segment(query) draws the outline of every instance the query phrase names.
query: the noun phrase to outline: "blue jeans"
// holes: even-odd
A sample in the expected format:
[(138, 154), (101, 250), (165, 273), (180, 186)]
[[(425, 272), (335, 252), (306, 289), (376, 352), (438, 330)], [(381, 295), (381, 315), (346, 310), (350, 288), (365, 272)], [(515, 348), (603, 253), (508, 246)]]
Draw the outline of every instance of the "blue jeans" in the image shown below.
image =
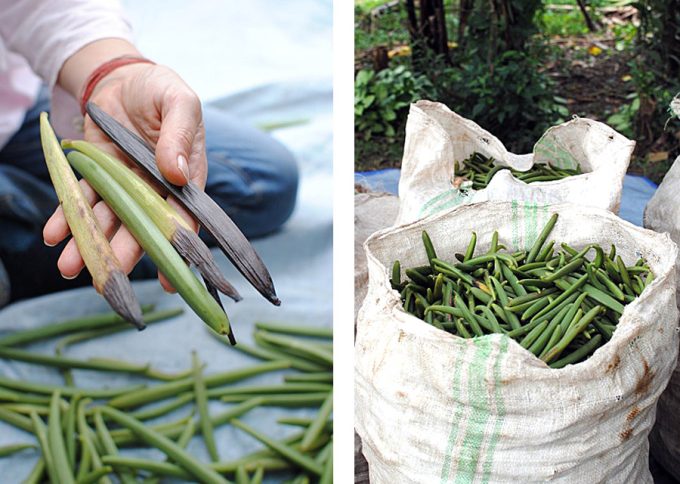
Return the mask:
[[(59, 274), (56, 263), (65, 242), (52, 249), (43, 244), (42, 227), (58, 204), (43, 157), (39, 132), (39, 115), (41, 111), (49, 111), (49, 98), (44, 88), (35, 106), (28, 112), (21, 128), (0, 152), (0, 307), (3, 301), (3, 264), (9, 277), (10, 299), (16, 300), (59, 290), (90, 284), (92, 280), (86, 270), (74, 280), (65, 280)], [(263, 236), (276, 230), (289, 218), (295, 205), (298, 182), (298, 170), (293, 156), (285, 147), (268, 135), (223, 112), (206, 106), (203, 113), (206, 130), (206, 147), (208, 162), (208, 175), (206, 192), (226, 211), (248, 238)], [(133, 279), (156, 278), (156, 268), (146, 255), (129, 276)], [(209, 235), (200, 234), (210, 244)]]

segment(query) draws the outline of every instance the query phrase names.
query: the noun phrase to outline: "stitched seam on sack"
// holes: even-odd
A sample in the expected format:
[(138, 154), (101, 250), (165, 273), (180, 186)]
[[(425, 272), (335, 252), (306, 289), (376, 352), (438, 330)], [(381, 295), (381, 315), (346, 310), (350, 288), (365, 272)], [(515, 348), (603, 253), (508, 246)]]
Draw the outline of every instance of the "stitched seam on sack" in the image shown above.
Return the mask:
[(465, 353), (463, 352), (455, 352), (456, 357), (453, 362), (455, 370), (452, 383), (452, 395), (455, 406), (455, 409), (453, 413), (451, 427), (449, 434), (445, 456), (441, 472), (441, 484), (445, 484), (449, 479), (453, 448), (457, 436), (458, 426), (462, 410), (462, 405), (459, 405), (460, 399), (460, 395), (459, 388), (461, 372), (461, 365), (459, 362), (459, 356)]
[(495, 448), (498, 442), (502, 425), (504, 421), (505, 413), (505, 403), (503, 399), (502, 393), (500, 372), (501, 360), (507, 353), (509, 345), (507, 337), (502, 337), (500, 344), (500, 353), (495, 363), (493, 376), (495, 388), (496, 416), (495, 425), (490, 442), (486, 460), (483, 467), (482, 483), (488, 483), (490, 479), (490, 475)]
[(462, 444), (461, 453), (454, 477), (456, 483), (464, 484), (470, 482), (474, 478), (484, 433), (484, 429), (490, 416), (490, 409), (487, 401), (485, 406), (482, 402), (485, 391), (485, 363), (491, 352), (491, 344), (480, 344), (473, 358), (472, 367), (468, 389), (468, 405), (473, 405), (468, 427)]

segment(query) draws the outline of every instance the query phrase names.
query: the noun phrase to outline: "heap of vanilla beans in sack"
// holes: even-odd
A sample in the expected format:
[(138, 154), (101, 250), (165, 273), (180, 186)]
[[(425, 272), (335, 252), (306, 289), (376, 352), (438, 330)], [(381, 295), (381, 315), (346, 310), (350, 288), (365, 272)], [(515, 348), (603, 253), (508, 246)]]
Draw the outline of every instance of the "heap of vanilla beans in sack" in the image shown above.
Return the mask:
[(572, 176), (583, 174), (579, 164), (575, 169), (565, 168), (558, 168), (548, 164), (534, 164), (528, 171), (521, 171), (509, 168), (510, 167), (495, 164), (495, 160), (490, 157), (486, 157), (479, 152), (475, 152), (469, 157), (461, 162), (455, 162), (455, 170), (456, 186), (460, 186), (460, 184), (466, 180), (472, 182), (472, 188), (478, 190), (486, 188), (495, 174), (502, 170), (509, 170), (514, 177), (528, 184), (536, 182), (544, 182), (560, 180)]
[(625, 306), (639, 296), (655, 277), (643, 258), (628, 267), (612, 245), (608, 253), (599, 245), (591, 243), (579, 251), (565, 243), (546, 242), (559, 216), (554, 213), (529, 251), (508, 252), (506, 248), (498, 243), (498, 233), (494, 232), (489, 251), (475, 255), (476, 237), (474, 231), (465, 254), (455, 254), (457, 262), (449, 262), (439, 258), (427, 233), (423, 231), (422, 236), (429, 264), (404, 270), (408, 280), (402, 280), (399, 260), (394, 262), (391, 280), (392, 288), (400, 292), (404, 310), (438, 328), (464, 338), (478, 337), (494, 333), (506, 334), (555, 369), (582, 361), (611, 339)]

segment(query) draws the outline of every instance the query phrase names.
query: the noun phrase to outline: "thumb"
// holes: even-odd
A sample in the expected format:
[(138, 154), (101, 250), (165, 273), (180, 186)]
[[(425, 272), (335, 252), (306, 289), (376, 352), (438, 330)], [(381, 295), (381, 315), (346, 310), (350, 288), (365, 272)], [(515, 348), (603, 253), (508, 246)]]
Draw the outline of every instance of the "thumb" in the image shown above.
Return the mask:
[(185, 185), (191, 178), (189, 161), (195, 137), (200, 126), (202, 118), (200, 100), (192, 93), (171, 96), (165, 103), (161, 111), (161, 127), (155, 153), (159, 170), (168, 181), (179, 186)]

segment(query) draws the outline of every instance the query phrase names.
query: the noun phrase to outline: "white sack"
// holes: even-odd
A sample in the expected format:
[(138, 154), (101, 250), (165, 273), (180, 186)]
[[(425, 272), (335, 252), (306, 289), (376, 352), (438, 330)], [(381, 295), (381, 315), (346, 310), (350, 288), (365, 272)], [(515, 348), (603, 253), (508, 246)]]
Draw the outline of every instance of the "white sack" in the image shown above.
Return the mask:
[[(650, 436), (651, 451), (654, 458), (666, 468), (676, 479), (680, 481), (680, 366), (677, 366), (671, 378), (668, 387), (661, 397), (659, 403), (656, 424)], [(660, 232), (668, 232), (675, 243), (680, 242), (680, 157), (678, 157), (666, 175), (645, 209), (644, 222), (645, 227)], [(680, 262), (676, 267), (680, 270)]]
[[(654, 421), (657, 400), (676, 365), (678, 350), (678, 311), (676, 307), (674, 265), (679, 250), (669, 237), (636, 227), (603, 210), (565, 204), (548, 207), (519, 203), (496, 202), (464, 206), (408, 225), (376, 232), (365, 244), (369, 271), (369, 290), (358, 317), (355, 351), (355, 426), (362, 440), (372, 483), (494, 482), (523, 483), (550, 480), (567, 483), (652, 483), (648, 467), (648, 436)], [(437, 329), (403, 311), (398, 293), (390, 288), (389, 279), (393, 260), (400, 259), (402, 269), (427, 263), (420, 232), (427, 230), (439, 255), (447, 258), (466, 249), (472, 229), (478, 233), (477, 251), (487, 251), (493, 231), (498, 228), (500, 243), (511, 248), (529, 248), (553, 211), (561, 215), (550, 237), (579, 249), (589, 243), (614, 244), (625, 262), (632, 265), (640, 256), (646, 258), (656, 278), (639, 298), (627, 305), (612, 339), (584, 362), (555, 371), (508, 337), (499, 334), (466, 340)]]
[[(624, 178), (635, 144), (605, 124), (584, 118), (579, 118), (548, 129), (535, 146), (532, 154), (519, 155), (508, 152), (501, 141), (475, 123), (458, 115), (443, 104), (427, 101), (420, 101), (411, 105), (406, 128), (406, 136), (399, 187), (400, 209), (396, 225), (407, 223), (451, 208), (459, 204), (493, 200), (505, 201), (518, 200), (552, 204), (566, 202), (606, 209), (618, 213)], [(453, 186), (455, 162), (468, 158), (474, 151), (495, 159), (498, 164), (525, 172), (535, 164), (549, 163), (559, 168), (575, 168), (579, 163), (584, 174), (552, 182), (539, 182), (528, 184), (516, 179), (506, 170), (499, 171), (484, 190), (460, 190)]]

